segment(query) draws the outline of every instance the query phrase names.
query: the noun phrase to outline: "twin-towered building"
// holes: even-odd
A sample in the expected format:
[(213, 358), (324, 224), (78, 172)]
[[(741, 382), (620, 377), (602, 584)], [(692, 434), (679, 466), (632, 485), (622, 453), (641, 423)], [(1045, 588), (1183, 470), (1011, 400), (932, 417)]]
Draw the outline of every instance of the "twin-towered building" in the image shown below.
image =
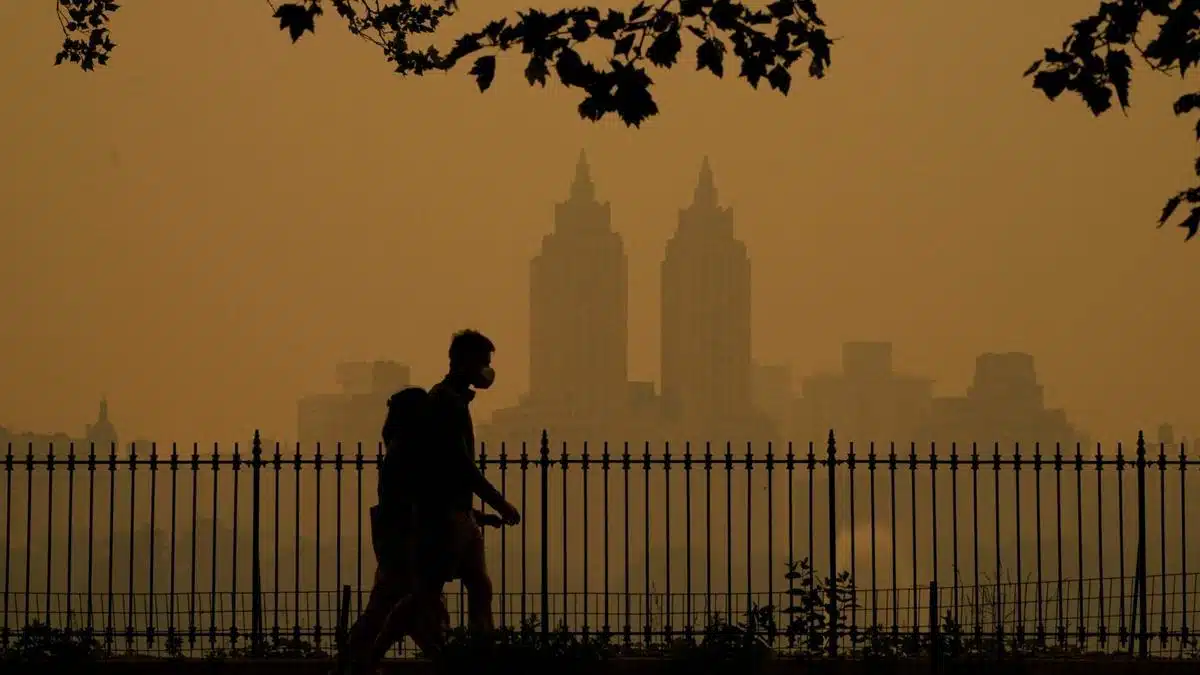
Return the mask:
[(480, 436), (490, 440), (535, 441), (544, 427), (555, 438), (576, 441), (736, 438), (743, 441), (772, 434), (769, 422), (755, 409), (751, 383), (750, 264), (745, 245), (734, 236), (732, 209), (721, 206), (709, 160), (703, 160), (692, 203), (679, 211), (678, 228), (667, 244), (661, 277), (661, 392), (650, 382), (631, 382), (628, 377), (628, 265), (622, 237), (613, 229), (610, 203), (599, 201), (585, 154), (581, 153), (567, 201), (555, 205), (553, 231), (546, 235), (530, 269), (530, 392), (513, 408), (497, 411)]

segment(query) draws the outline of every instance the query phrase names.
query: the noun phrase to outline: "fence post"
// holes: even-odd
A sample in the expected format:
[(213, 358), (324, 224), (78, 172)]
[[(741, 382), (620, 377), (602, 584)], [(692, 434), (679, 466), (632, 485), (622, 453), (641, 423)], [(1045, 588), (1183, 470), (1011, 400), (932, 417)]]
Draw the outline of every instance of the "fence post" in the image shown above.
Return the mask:
[(830, 429), (827, 443), (828, 493), (829, 557), (828, 620), (828, 642), (827, 649), (829, 658), (836, 658), (838, 650), (838, 615), (837, 562), (836, 545), (837, 541), (836, 522), (836, 490), (835, 486), (836, 460), (836, 443), (834, 431)]
[(1138, 518), (1137, 557), (1136, 568), (1137, 599), (1139, 612), (1138, 623), (1139, 658), (1148, 658), (1149, 635), (1147, 631), (1148, 618), (1147, 603), (1146, 535), (1146, 505), (1145, 482), (1146, 450), (1143, 431), (1139, 431), (1136, 451)]
[(938, 673), (941, 663), (941, 650), (939, 616), (938, 599), (938, 587), (936, 581), (931, 581), (929, 587), (930, 658), (931, 673)]
[(543, 429), (540, 441), (541, 507), (540, 534), (541, 549), (540, 554), (540, 588), (541, 608), (540, 619), (542, 636), (549, 638), (549, 582), (548, 578), (549, 564), (548, 554), (549, 542), (549, 527), (548, 523), (549, 507), (548, 495), (549, 491), (549, 444), (547, 431)]
[(336, 661), (337, 671), (340, 675), (348, 671), (349, 657), (347, 650), (348, 636), (350, 627), (349, 620), (351, 597), (351, 587), (348, 583), (342, 586), (338, 612), (338, 616), (335, 633), (335, 642), (337, 646), (337, 656)]
[(252, 652), (255, 657), (261, 657), (263, 653), (263, 623), (260, 550), (261, 478), (260, 467), (261, 463), (262, 447), (260, 432), (256, 429), (254, 433), (252, 448), (252, 594)]

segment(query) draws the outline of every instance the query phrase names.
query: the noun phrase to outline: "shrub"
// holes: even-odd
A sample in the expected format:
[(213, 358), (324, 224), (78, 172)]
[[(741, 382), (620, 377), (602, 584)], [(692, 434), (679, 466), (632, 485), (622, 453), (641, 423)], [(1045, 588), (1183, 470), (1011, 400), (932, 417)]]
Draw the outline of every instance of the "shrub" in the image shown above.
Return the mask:
[(6, 670), (13, 668), (31, 669), (47, 665), (77, 665), (98, 659), (107, 655), (105, 651), (88, 631), (78, 632), (56, 628), (40, 622), (35, 622), (22, 630), (16, 642), (5, 646), (0, 653), (0, 664), (4, 665)]

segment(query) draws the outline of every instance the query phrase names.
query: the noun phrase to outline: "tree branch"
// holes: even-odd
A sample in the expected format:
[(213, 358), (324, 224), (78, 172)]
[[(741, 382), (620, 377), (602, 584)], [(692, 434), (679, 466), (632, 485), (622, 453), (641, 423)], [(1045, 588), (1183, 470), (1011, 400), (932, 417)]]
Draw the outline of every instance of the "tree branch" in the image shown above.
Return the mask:
[[(752, 9), (739, 0), (656, 0), (654, 7), (642, 0), (627, 12), (580, 7), (547, 12), (532, 9), (488, 22), (482, 29), (459, 36), (448, 49), (412, 47), (413, 38), (435, 35), (458, 10), (457, 0), (296, 0), (289, 2), (266, 1), (274, 17), (293, 42), (314, 31), (329, 6), (352, 33), (380, 49), (397, 74), (410, 75), (450, 71), (468, 56), (474, 60), (469, 71), (484, 92), (494, 81), (496, 54), (517, 50), (528, 59), (524, 74), (529, 84), (545, 85), (551, 77), (564, 86), (583, 91), (577, 112), (586, 119), (599, 120), (614, 112), (626, 125), (637, 126), (658, 112), (648, 68), (669, 69), (677, 64), (686, 31), (694, 37), (697, 68), (722, 78), (726, 53), (731, 52), (740, 63), (739, 76), (755, 88), (764, 78), (771, 88), (785, 95), (791, 90), (791, 69), (801, 58), (807, 58), (809, 77), (822, 78), (831, 62), (832, 39), (827, 35), (813, 0), (777, 0), (764, 9)], [(70, 61), (87, 70), (106, 64), (114, 44), (108, 39), (108, 21), (119, 6), (108, 0), (56, 0), (64, 18), (64, 44), (55, 64)], [(600, 64), (587, 61), (576, 51), (582, 44), (599, 41), (611, 43), (611, 56)], [(79, 33), (89, 29), (86, 41)]]
[[(1033, 63), (1025, 74), (1033, 76), (1033, 85), (1052, 101), (1066, 91), (1076, 93), (1094, 115), (1099, 116), (1111, 109), (1114, 95), (1123, 112), (1129, 108), (1133, 63), (1129, 49), (1154, 72), (1176, 74), (1182, 79), (1200, 60), (1200, 0), (1104, 0), (1095, 12), (1075, 23), (1059, 49), (1046, 48), (1044, 58)], [(1185, 241), (1194, 238), (1200, 230), (1200, 185), (1178, 192), (1167, 200), (1158, 219), (1159, 228), (1169, 223), (1181, 204), (1187, 204), (1192, 208), (1175, 224), (1186, 231)], [(1174, 112), (1178, 117), (1200, 109), (1200, 92), (1181, 96), (1174, 104)], [(1143, 48), (1137, 38), (1141, 32), (1151, 32), (1154, 37)], [(1200, 178), (1200, 157), (1195, 164), (1195, 173)], [(1146, 26), (1157, 21), (1156, 31)], [(1200, 141), (1200, 121), (1195, 132)]]

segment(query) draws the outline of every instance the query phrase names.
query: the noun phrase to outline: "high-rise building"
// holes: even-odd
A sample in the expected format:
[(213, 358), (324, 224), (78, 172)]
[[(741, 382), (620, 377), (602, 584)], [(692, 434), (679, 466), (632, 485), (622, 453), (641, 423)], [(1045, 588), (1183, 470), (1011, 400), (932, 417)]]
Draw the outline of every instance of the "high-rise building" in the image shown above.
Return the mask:
[(1045, 408), (1043, 387), (1038, 381), (1033, 356), (1027, 353), (1010, 352), (1006, 353), (985, 353), (977, 356), (974, 376), (965, 397), (935, 397), (927, 436), (942, 443), (955, 442), (965, 443), (986, 441), (1010, 445), (1014, 443), (1071, 444), (1085, 440), (1082, 433), (1069, 422), (1064, 410)]
[(856, 341), (844, 343), (842, 347), (842, 373), (819, 372), (802, 378), (801, 395), (796, 401), (790, 432), (792, 441), (822, 443), (830, 430), (834, 431), (842, 449), (848, 449), (848, 443), (866, 444), (909, 443), (917, 440), (928, 417), (933, 398), (933, 381), (927, 378), (894, 372), (892, 343), (887, 342)]
[(107, 396), (101, 398), (96, 422), (87, 425), (85, 435), (88, 442), (98, 448), (108, 448), (118, 445), (119, 439), (116, 429), (109, 417)]
[(541, 251), (530, 263), (530, 400), (540, 407), (550, 406), (566, 417), (594, 418), (628, 403), (627, 365), (628, 341), (627, 311), (628, 297), (628, 268), (621, 236), (612, 229), (610, 203), (598, 201), (585, 154), (581, 151), (568, 200), (555, 205), (554, 230), (543, 238)]
[(733, 236), (733, 209), (721, 206), (708, 158), (703, 159), (692, 204), (679, 212), (677, 230), (668, 242), (662, 267), (661, 346), (662, 391), (666, 408), (680, 426), (694, 433), (718, 433), (727, 421), (746, 418), (753, 410), (751, 351), (751, 287), (750, 264), (745, 245)]
[(298, 400), (297, 441), (303, 444), (323, 444), (343, 443), (351, 446), (363, 442), (372, 453), (380, 441), (380, 431), (387, 412), (386, 402), (391, 395), (411, 383), (410, 368), (406, 365), (390, 361), (379, 360), (370, 362), (344, 362), (336, 366), (336, 378), (341, 388), (341, 392), (316, 394), (302, 397)]

